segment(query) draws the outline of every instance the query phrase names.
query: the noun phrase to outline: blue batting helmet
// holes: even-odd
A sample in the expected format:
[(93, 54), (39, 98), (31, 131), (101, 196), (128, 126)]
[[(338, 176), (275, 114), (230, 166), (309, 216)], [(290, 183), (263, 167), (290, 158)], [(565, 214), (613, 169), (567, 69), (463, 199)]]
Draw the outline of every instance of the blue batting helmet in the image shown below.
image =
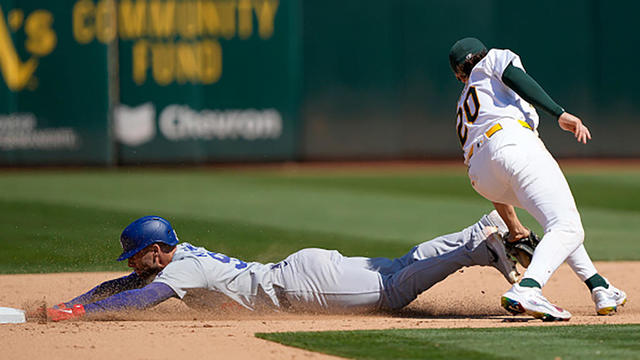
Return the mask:
[(131, 257), (146, 247), (156, 242), (164, 243), (170, 245), (176, 245), (179, 241), (175, 231), (168, 221), (158, 216), (146, 216), (136, 220), (127, 226), (123, 231), (120, 238), (120, 242), (123, 249), (123, 252), (117, 260), (121, 261)]

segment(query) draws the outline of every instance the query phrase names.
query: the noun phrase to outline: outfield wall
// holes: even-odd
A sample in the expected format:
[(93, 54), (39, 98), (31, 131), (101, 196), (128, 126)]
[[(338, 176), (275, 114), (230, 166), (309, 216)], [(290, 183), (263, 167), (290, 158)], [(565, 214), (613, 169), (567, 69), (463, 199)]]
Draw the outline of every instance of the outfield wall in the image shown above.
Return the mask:
[(0, 163), (9, 164), (75, 163), (122, 164), (224, 161), (261, 161), (294, 159), (299, 132), (298, 99), (300, 95), (300, 3), (296, 1), (258, 0), (72, 0), (56, 1), (34, 0), (0, 0), (0, 62), (3, 78), (0, 87), (0, 95), (4, 100), (0, 106)]
[(288, 0), (0, 0), (0, 164), (103, 164), (192, 163), (219, 161), (272, 161), (318, 159), (359, 159), (453, 157), (461, 155), (454, 130), (456, 100), (461, 87), (453, 78), (447, 60), (448, 49), (456, 39), (473, 34), (492, 47), (511, 48), (521, 55), (526, 68), (562, 106), (584, 118), (595, 138), (587, 147), (579, 145), (543, 114), (540, 131), (550, 150), (561, 156), (640, 156), (640, 147), (635, 142), (640, 93), (634, 89), (640, 76), (631, 63), (638, 53), (638, 37), (634, 25), (640, 3), (629, 1), (538, 0), (535, 5), (499, 0), (453, 2), (413, 0), (294, 1)]
[(305, 158), (341, 157), (345, 155), (364, 157), (402, 157), (459, 156), (460, 152), (455, 133), (455, 108), (461, 87), (450, 71), (447, 55), (452, 44), (461, 37), (472, 36), (480, 37), (488, 47), (510, 48), (521, 55), (525, 67), (562, 106), (583, 118), (593, 131), (593, 141), (587, 146), (580, 145), (556, 126), (554, 119), (542, 113), (540, 131), (550, 151), (563, 156), (640, 156), (640, 146), (634, 141), (639, 129), (640, 91), (635, 89), (640, 77), (632, 64), (640, 52), (636, 17), (640, 10), (640, 3), (633, 1), (580, 0), (521, 2), (502, 0), (466, 1), (407, 0), (403, 1), (349, 1), (327, 0), (322, 2), (305, 2), (303, 38), (305, 79), (302, 112), (305, 128), (302, 153)]

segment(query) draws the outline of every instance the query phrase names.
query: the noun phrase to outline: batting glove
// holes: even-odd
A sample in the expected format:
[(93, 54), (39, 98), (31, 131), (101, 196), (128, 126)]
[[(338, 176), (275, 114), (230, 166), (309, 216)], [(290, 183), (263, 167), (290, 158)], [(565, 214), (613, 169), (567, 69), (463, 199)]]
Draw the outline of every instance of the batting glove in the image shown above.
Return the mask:
[(57, 309), (53, 308), (47, 308), (47, 318), (50, 320), (55, 322), (60, 321), (80, 318), (85, 315), (85, 310), (83, 304), (77, 304), (70, 308), (61, 308)]

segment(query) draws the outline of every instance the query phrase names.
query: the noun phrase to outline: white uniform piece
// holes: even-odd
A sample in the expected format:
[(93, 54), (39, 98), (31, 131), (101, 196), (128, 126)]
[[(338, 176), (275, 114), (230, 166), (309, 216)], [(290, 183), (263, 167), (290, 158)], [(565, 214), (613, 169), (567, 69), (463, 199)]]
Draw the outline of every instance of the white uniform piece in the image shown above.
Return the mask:
[(266, 308), (311, 311), (349, 312), (370, 311), (381, 309), (398, 309), (408, 304), (424, 291), (462, 267), (477, 265), (486, 266), (494, 264), (495, 259), (485, 242), (486, 238), (482, 230), (488, 226), (496, 226), (503, 234), (508, 229), (495, 211), (458, 233), (442, 236), (414, 247), (408, 254), (396, 259), (356, 257), (346, 257), (334, 250), (302, 249), (276, 264), (248, 263), (186, 243), (179, 244), (171, 262), (158, 274), (154, 281), (166, 284), (190, 306), (217, 308), (232, 300), (251, 310)]
[(524, 275), (525, 278), (532, 278), (544, 286), (554, 271), (566, 260), (583, 282), (597, 272), (583, 246), (584, 233), (579, 213), (567, 182), (559, 166), (538, 137), (538, 114), (532, 106), (502, 82), (503, 72), (510, 63), (524, 70), (519, 56), (509, 50), (491, 49), (487, 54), (472, 70), (457, 105), (457, 131), (464, 152), (465, 162), (468, 166), (468, 175), (475, 190), (490, 201), (512, 205), (527, 210), (544, 228), (544, 235), (534, 254), (531, 264)]

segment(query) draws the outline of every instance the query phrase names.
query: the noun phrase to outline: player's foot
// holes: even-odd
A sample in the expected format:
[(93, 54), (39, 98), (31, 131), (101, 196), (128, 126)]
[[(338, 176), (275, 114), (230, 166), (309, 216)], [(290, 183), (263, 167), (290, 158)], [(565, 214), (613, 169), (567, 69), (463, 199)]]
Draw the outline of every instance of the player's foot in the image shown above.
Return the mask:
[(514, 284), (512, 288), (503, 295), (501, 299), (501, 306), (513, 314), (521, 314), (525, 313), (539, 319), (546, 321), (567, 321), (571, 318), (571, 314), (567, 311), (550, 303), (542, 294), (541, 289), (528, 287), (522, 287), (518, 284)]
[(622, 306), (627, 302), (627, 297), (625, 292), (614, 287), (613, 285), (609, 284), (609, 288), (599, 287), (594, 288), (591, 293), (596, 309), (597, 315), (613, 315), (617, 310), (617, 306)]
[(483, 228), (483, 234), (486, 238), (486, 244), (489, 251), (493, 258), (491, 265), (498, 269), (503, 275), (509, 283), (514, 284), (518, 281), (519, 274), (516, 268), (516, 262), (507, 254), (500, 234), (497, 227), (493, 226), (487, 226)]

